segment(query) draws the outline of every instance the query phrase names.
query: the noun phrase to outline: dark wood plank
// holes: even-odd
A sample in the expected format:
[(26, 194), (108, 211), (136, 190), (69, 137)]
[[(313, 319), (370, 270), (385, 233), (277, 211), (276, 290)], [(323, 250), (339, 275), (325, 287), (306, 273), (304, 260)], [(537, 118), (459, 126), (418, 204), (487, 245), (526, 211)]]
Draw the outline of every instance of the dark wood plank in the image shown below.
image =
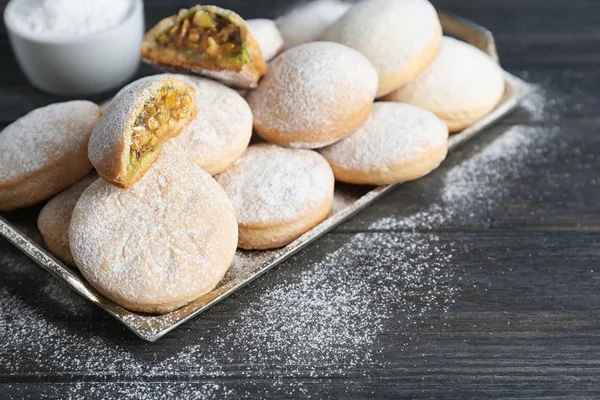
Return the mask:
[[(405, 397), (470, 398), (505, 397), (547, 398), (551, 397), (592, 398), (600, 396), (600, 326), (597, 261), (600, 255), (599, 184), (597, 173), (600, 168), (598, 47), (600, 43), (600, 3), (594, 0), (438, 0), (435, 6), (478, 22), (494, 31), (504, 68), (543, 87), (545, 93), (448, 158), (438, 171), (419, 181), (406, 184), (323, 239), (224, 302), (154, 344), (142, 342), (99, 309), (88, 304), (27, 259), (5, 241), (0, 239), (0, 398), (152, 398), (299, 398), (392, 398)], [(11, 55), (4, 28), (0, 22), (0, 126), (9, 123), (29, 110), (61, 99), (31, 89)], [(217, 3), (239, 11), (244, 17), (274, 17), (291, 5), (287, 1), (253, 2), (230, 0)], [(146, 18), (149, 25), (195, 0), (147, 0)], [(324, 347), (323, 331), (338, 342)], [(149, 67), (141, 67), (138, 77), (152, 72)], [(92, 99), (100, 102), (108, 93)]]
[[(7, 272), (0, 291), (9, 291), (14, 298), (11, 303), (2, 303), (1, 319), (12, 318), (0, 335), (6, 335), (0, 346), (0, 380), (8, 394), (37, 388), (78, 393), (86, 387), (105, 387), (108, 393), (131, 392), (131, 387), (151, 385), (131, 382), (146, 381), (186, 393), (208, 383), (218, 385), (214, 398), (226, 393), (261, 397), (275, 382), (281, 382), (273, 394), (285, 395), (289, 390), (320, 397), (350, 396), (360, 398), (372, 391), (379, 397), (410, 396), (441, 396), (452, 386), (456, 398), (466, 395), (512, 395), (542, 396), (548, 391), (576, 395), (588, 395), (600, 371), (598, 329), (600, 296), (596, 293), (600, 232), (531, 232), (430, 233), (419, 236), (420, 249), (406, 249), (402, 241), (394, 240), (394, 233), (361, 235), (341, 234), (330, 235), (317, 246), (313, 246), (268, 275), (175, 332), (158, 344), (142, 343), (109, 318), (59, 286), (51, 288), (55, 298), (31, 297), (31, 291), (46, 293), (53, 279), (30, 263), (22, 263), (18, 271), (8, 271), (9, 265), (0, 266)], [(408, 251), (404, 260), (415, 260), (408, 275), (414, 277), (420, 262), (426, 261), (419, 252), (436, 248), (453, 254), (452, 263), (440, 277), (409, 286), (399, 277), (398, 282), (388, 281), (389, 289), (395, 286), (404, 309), (390, 310), (386, 317), (372, 321), (383, 329), (374, 333), (374, 341), (355, 344), (351, 351), (339, 353), (338, 364), (329, 365), (310, 351), (301, 352), (293, 342), (299, 325), (288, 311), (274, 326), (288, 340), (276, 340), (285, 348), (272, 349), (269, 337), (246, 335), (240, 344), (238, 327), (227, 323), (254, 309), (264, 309), (267, 296), (283, 289), (319, 292), (319, 281), (314, 288), (303, 286), (302, 273), (315, 272), (320, 264), (332, 269), (324, 274), (342, 284), (355, 285), (356, 281), (343, 270), (352, 269), (373, 286), (378, 282), (367, 274), (391, 266), (367, 264), (381, 244), (389, 246), (380, 257), (388, 257), (398, 251)], [(49, 337), (22, 337), (32, 329), (20, 324), (31, 318), (42, 320), (41, 332)], [(326, 259), (330, 251), (346, 251), (358, 245), (363, 248), (352, 257), (340, 257), (340, 266)], [(350, 311), (343, 321), (351, 325), (366, 315)], [(2, 241), (0, 247), (4, 254), (17, 252)], [(78, 355), (74, 360), (61, 359), (60, 354)], [(86, 382), (70, 390), (68, 382)], [(77, 303), (76, 313), (64, 303)], [(384, 306), (374, 297), (372, 307)], [(453, 306), (445, 311), (442, 304), (450, 302)], [(340, 320), (323, 314), (336, 325)], [(311, 337), (302, 336), (309, 348)], [(439, 299), (432, 303), (432, 290)], [(299, 360), (289, 359), (291, 355), (301, 356)], [(54, 381), (63, 383), (52, 389)], [(20, 301), (23, 308), (14, 307)]]

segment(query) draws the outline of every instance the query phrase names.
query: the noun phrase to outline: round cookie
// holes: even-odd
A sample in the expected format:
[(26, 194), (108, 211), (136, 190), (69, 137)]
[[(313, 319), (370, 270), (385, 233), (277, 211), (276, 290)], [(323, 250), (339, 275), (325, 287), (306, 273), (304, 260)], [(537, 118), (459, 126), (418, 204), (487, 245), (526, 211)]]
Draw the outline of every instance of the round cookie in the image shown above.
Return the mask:
[(90, 136), (101, 114), (98, 105), (88, 101), (71, 101), (51, 105), (34, 110), (5, 128), (0, 134), (0, 211), (8, 211), (29, 206), (48, 198), (64, 189), (91, 171), (92, 166), (87, 156), (87, 149)]
[(229, 267), (235, 253), (237, 241), (237, 223), (233, 206), (219, 185), (204, 170), (184, 159), (161, 155), (141, 180), (129, 190), (123, 190), (103, 180), (96, 181), (82, 195), (74, 209), (69, 233), (71, 251), (77, 266), (89, 283), (105, 296), (122, 306), (134, 311), (154, 313), (166, 313), (185, 305), (211, 291), (220, 281)]
[(184, 156), (190, 161), (196, 164), (212, 175), (222, 172), (234, 162), (246, 150), (252, 134), (252, 113), (245, 99), (234, 90), (220, 83), (207, 79), (181, 75), (170, 75), (176, 78), (185, 81), (194, 87), (196, 95), (196, 116), (181, 132), (178, 136), (171, 139), (165, 143), (162, 152), (179, 157)]
[(379, 74), (378, 98), (392, 92), (418, 76), (435, 58), (439, 50), (442, 33), (441, 25), (434, 7), (426, 0), (365, 0), (355, 5), (326, 31), (322, 39), (341, 43), (356, 49), (365, 55), (372, 63)]
[(239, 247), (245, 249), (270, 249), (287, 245), (327, 218), (332, 207), (334, 188), (334, 176), (327, 162), (317, 153), (309, 150), (288, 149), (269, 144), (257, 144), (249, 147), (242, 157), (235, 162), (232, 167), (216, 177), (219, 182), (233, 203), (237, 213), (239, 228)]
[(387, 101), (395, 101), (411, 104), (428, 110), (434, 113), (447, 124), (450, 132), (458, 132), (471, 125), (493, 110), (500, 100), (504, 92), (505, 81), (502, 69), (486, 54), (473, 46), (464, 42), (444, 36), (440, 52), (434, 62), (420, 75), (414, 80), (384, 98)]
[(351, 6), (350, 4), (336, 0), (315, 0), (297, 7), (280, 17), (276, 21), (284, 41), (284, 50), (305, 43), (319, 40), (327, 28), (344, 14)]
[(337, 180), (355, 184), (384, 185), (409, 181), (424, 176), (439, 166), (446, 156), (447, 150), (448, 130), (444, 123), (430, 112), (410, 105), (390, 102), (376, 102), (370, 117), (365, 124), (350, 136), (319, 151), (330, 164)]
[(72, 213), (75, 206), (82, 193), (94, 182), (99, 178), (97, 174), (93, 172), (80, 180), (50, 200), (41, 210), (37, 220), (38, 229), (42, 235), (47, 249), (55, 256), (69, 266), (75, 267), (75, 263), (72, 256), (69, 245), (69, 229)]
[(283, 39), (279, 30), (273, 20), (267, 19), (250, 19), (245, 22), (252, 33), (260, 48), (265, 62), (269, 61), (277, 55), (281, 50), (283, 46)]
[(247, 98), (254, 115), (254, 128), (267, 141), (284, 146), (295, 148), (316, 148), (323, 147), (349, 135), (367, 119), (371, 110), (377, 86), (377, 73), (369, 61), (357, 51), (337, 43), (325, 42), (314, 42), (300, 45), (286, 51), (271, 62), (269, 69), (257, 88), (249, 93)]

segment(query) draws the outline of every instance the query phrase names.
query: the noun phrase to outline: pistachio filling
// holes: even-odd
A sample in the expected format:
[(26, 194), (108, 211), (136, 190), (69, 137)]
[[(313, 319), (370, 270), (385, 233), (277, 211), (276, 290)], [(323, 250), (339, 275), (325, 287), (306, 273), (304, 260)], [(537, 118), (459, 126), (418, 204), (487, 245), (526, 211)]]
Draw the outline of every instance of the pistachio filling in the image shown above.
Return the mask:
[(132, 129), (133, 130), (130, 151), (129, 175), (134, 174), (144, 163), (146, 156), (155, 151), (173, 132), (176, 128), (180, 120), (184, 119), (189, 113), (192, 100), (191, 96), (187, 92), (178, 90), (168, 85), (161, 88), (156, 95), (144, 103), (143, 109), (136, 119)]
[(230, 65), (235, 66), (244, 63), (244, 52), (240, 28), (223, 16), (209, 12), (198, 7), (194, 7), (187, 12), (181, 13), (176, 23), (169, 29), (158, 36), (155, 41), (162, 47), (174, 47), (185, 52), (189, 56), (199, 59), (205, 67), (218, 65), (223, 66)]

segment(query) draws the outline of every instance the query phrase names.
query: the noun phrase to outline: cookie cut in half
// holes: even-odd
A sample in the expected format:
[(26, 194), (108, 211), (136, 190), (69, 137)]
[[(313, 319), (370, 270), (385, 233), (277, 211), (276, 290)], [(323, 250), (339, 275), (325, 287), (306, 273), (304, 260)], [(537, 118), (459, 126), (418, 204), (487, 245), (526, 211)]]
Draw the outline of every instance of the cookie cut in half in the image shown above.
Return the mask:
[(187, 72), (206, 76), (240, 88), (254, 88), (260, 78), (266, 71), (266, 65), (259, 46), (244, 20), (234, 12), (214, 6), (197, 6), (188, 9), (182, 9), (178, 15), (169, 17), (161, 21), (147, 33), (141, 47), (142, 60), (174, 72)]
[(458, 132), (468, 127), (489, 113), (499, 102), (504, 94), (505, 84), (504, 74), (500, 66), (486, 54), (470, 44), (448, 37), (443, 37), (441, 50), (434, 62), (414, 80), (386, 97), (383, 100), (407, 103), (431, 111), (447, 124), (450, 132)]
[(158, 156), (166, 140), (176, 135), (192, 120), (196, 113), (194, 88), (183, 81), (170, 77), (159, 76), (140, 79), (123, 88), (114, 98), (100, 119), (91, 136), (88, 149), (88, 156), (100, 176), (112, 184), (124, 188), (128, 188), (142, 177)]
[(410, 105), (390, 102), (377, 102), (369, 119), (352, 135), (319, 151), (330, 164), (337, 180), (354, 184), (384, 185), (404, 182), (420, 178), (438, 167), (445, 158), (447, 153), (448, 130), (444, 123), (432, 113)]

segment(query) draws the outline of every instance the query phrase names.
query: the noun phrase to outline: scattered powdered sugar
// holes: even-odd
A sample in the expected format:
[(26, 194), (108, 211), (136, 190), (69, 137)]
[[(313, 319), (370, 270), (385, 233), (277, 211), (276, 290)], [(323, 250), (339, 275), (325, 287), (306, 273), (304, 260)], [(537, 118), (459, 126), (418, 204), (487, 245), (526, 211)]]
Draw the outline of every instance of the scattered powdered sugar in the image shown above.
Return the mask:
[(46, 37), (50, 35), (78, 35), (94, 33), (109, 29), (119, 24), (125, 17), (134, 3), (130, 0), (19, 0), (17, 5), (11, 9), (10, 20), (20, 31)]
[(443, 120), (460, 127), (471, 124), (475, 120), (488, 113), (498, 103), (504, 92), (504, 74), (501, 68), (487, 55), (472, 45), (450, 37), (443, 37), (440, 52), (431, 65), (415, 79), (389, 95), (384, 100), (396, 101), (407, 103), (432, 111)]
[(441, 27), (435, 8), (426, 0), (366, 0), (355, 5), (324, 33), (323, 40), (338, 42), (356, 49), (366, 56), (372, 63), (380, 76), (394, 73), (404, 68), (428, 46), (441, 31)]
[(247, 356), (250, 362), (259, 362), (264, 359), (277, 360), (277, 364), (289, 366), (316, 363), (322, 367), (350, 367), (374, 361), (373, 347), (387, 320), (394, 319), (395, 323), (413, 324), (429, 310), (443, 308), (451, 304), (456, 288), (451, 282), (451, 272), (447, 266), (452, 256), (450, 248), (439, 244), (436, 236), (408, 232), (397, 235), (374, 233), (357, 234), (340, 248), (288, 282), (282, 282), (260, 296), (256, 304), (229, 322), (229, 326), (237, 332), (233, 338), (236, 347), (256, 343)]
[(286, 49), (305, 43), (319, 40), (322, 35), (328, 27), (342, 16), (351, 6), (351, 4), (335, 0), (316, 0), (304, 4), (295, 8), (278, 18), (277, 21), (284, 43)]
[(53, 104), (34, 110), (6, 127), (0, 134), (0, 184), (6, 183), (23, 178), (59, 163), (66, 157), (73, 157), (73, 154), (82, 154), (82, 149), (85, 149), (93, 129), (100, 116), (100, 108), (95, 104), (88, 101), (71, 101)]
[(321, 149), (320, 152), (330, 163), (346, 170), (375, 171), (390, 169), (402, 164), (409, 163), (413, 159), (427, 152), (444, 145), (448, 138), (448, 131), (446, 126), (432, 113), (410, 105), (390, 102), (375, 102), (371, 115), (367, 121), (351, 135), (332, 145)]
[(174, 157), (162, 156), (152, 166), (146, 175), (130, 189), (122, 190), (102, 180), (95, 181), (82, 195), (74, 209), (69, 235), (73, 258), (86, 279), (103, 294), (116, 302), (137, 310), (165, 312), (175, 309), (209, 292), (224, 276), (237, 246), (237, 224), (233, 208), (222, 189), (209, 175), (196, 165)]
[(552, 90), (540, 85), (535, 85), (530, 95), (522, 101), (521, 106), (529, 115), (530, 119), (536, 122), (547, 120), (558, 120), (565, 111), (566, 104), (568, 104), (577, 110), (579, 104), (571, 104), (566, 100), (564, 96), (557, 96)]
[(237, 213), (238, 223), (244, 225), (279, 224), (293, 221), (311, 212), (315, 207), (319, 208), (333, 196), (334, 178), (330, 166), (318, 153), (308, 150), (293, 150), (267, 144), (252, 145), (232, 166), (216, 178), (231, 200)]
[(459, 164), (448, 172), (444, 180), (441, 195), (438, 200), (425, 209), (407, 218), (398, 219), (392, 218), (382, 219), (375, 227), (379, 229), (434, 229), (442, 226), (448, 221), (461, 215), (481, 218), (481, 215), (474, 215), (475, 210), (485, 209), (485, 207), (472, 207), (474, 203), (483, 204), (487, 202), (492, 204), (502, 199), (506, 194), (499, 183), (503, 180), (516, 179), (523, 170), (529, 158), (534, 156), (541, 145), (558, 134), (559, 130), (529, 126), (515, 126), (496, 139), (479, 153)]
[(269, 133), (274, 132), (295, 142), (307, 142), (303, 140), (296, 140), (299, 136), (303, 139), (307, 136), (311, 136), (311, 141), (320, 142), (329, 139), (328, 134), (337, 133), (341, 124), (374, 100), (377, 87), (378, 77), (370, 62), (359, 52), (336, 43), (324, 42), (315, 42), (301, 45), (286, 51), (273, 61), (258, 88), (249, 93), (248, 100), (254, 114), (255, 127), (260, 127), (259, 131)]
[(272, 259), (274, 250), (252, 251), (248, 251), (238, 250), (235, 255), (231, 265), (220, 285), (225, 284), (234, 279), (243, 279), (255, 271), (258, 265), (261, 265), (265, 262)]
[(283, 39), (279, 30), (273, 20), (267, 19), (251, 19), (246, 21), (247, 25), (260, 47), (264, 60), (268, 61), (275, 57), (281, 50), (283, 46)]

